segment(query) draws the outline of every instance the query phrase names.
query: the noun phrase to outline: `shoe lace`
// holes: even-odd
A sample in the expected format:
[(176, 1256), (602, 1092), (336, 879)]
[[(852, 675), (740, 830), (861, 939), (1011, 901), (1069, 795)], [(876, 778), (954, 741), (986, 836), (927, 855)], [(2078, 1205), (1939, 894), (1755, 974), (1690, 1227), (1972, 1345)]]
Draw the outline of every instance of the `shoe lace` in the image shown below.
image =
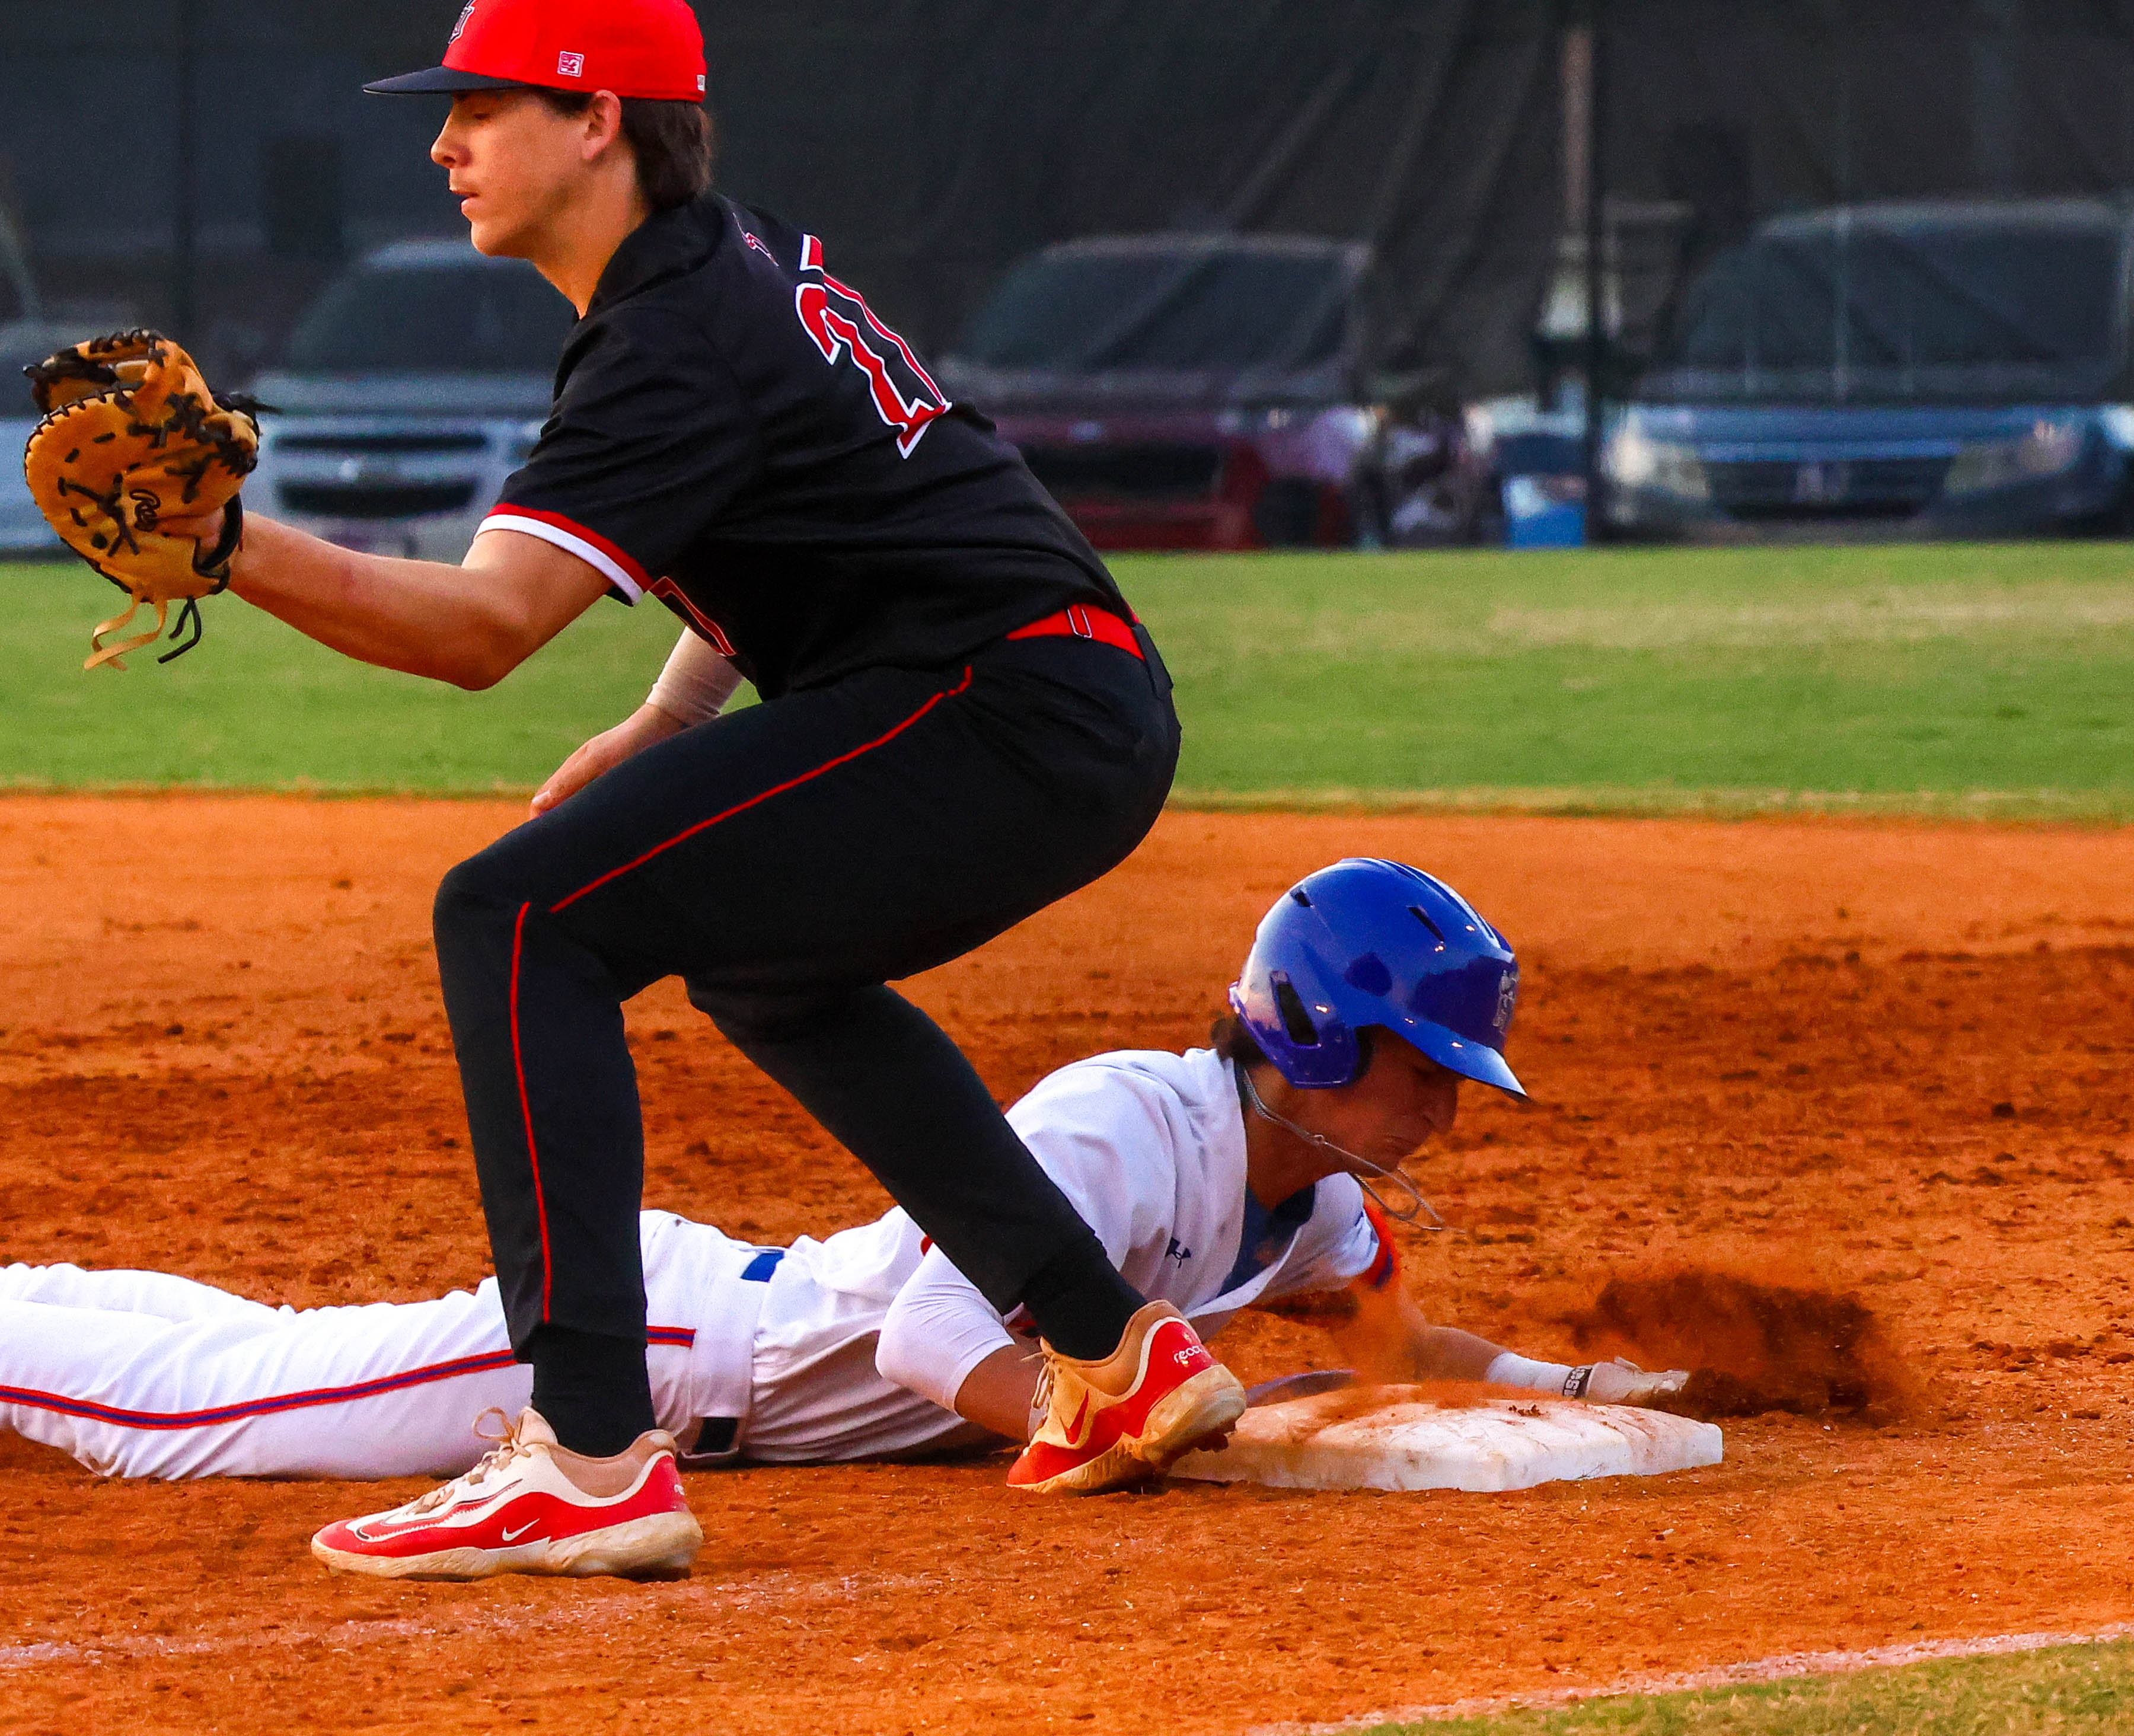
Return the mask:
[(1048, 1354), (1041, 1359), (1036, 1384), (1031, 1403), (1030, 1415), (1030, 1433), (1033, 1438), (1049, 1415), (1055, 1383), (1055, 1369), (1050, 1357)]
[[(498, 1443), (467, 1472), (435, 1488), (408, 1506), (411, 1514), (430, 1512), (462, 1492), (476, 1488), (531, 1450), (520, 1437), (516, 1424), (503, 1409), (493, 1406), (485, 1410), (476, 1420), (472, 1430), (479, 1439)], [(494, 1416), (502, 1432), (492, 1433), (484, 1426)]]

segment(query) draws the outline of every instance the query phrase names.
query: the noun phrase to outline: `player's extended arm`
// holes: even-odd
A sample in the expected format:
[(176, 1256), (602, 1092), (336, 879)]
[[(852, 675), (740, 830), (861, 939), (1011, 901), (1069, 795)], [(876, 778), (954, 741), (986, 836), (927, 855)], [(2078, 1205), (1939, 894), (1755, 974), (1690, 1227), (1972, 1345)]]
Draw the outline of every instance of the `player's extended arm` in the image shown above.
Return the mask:
[(1477, 1335), (1453, 1328), (1429, 1325), (1418, 1321), (1411, 1339), (1411, 1355), (1417, 1378), (1457, 1381), (1480, 1381), (1488, 1378), (1488, 1370), (1503, 1353), (1501, 1348)]
[(1398, 1281), (1398, 1265), (1382, 1261), (1350, 1285), (1355, 1312), (1332, 1329), (1341, 1353), (1365, 1378), (1399, 1382), (1428, 1380), (1482, 1381), (1503, 1348), (1471, 1333), (1429, 1324)]
[(1430, 1324), (1405, 1291), (1390, 1225), (1373, 1203), (1364, 1206), (1378, 1239), (1378, 1257), (1350, 1285), (1356, 1305), (1353, 1316), (1334, 1330), (1342, 1353), (1366, 1378), (1400, 1382), (1426, 1380), (1480, 1381), (1602, 1402), (1645, 1405), (1678, 1392), (1688, 1378), (1685, 1371), (1649, 1373), (1621, 1360), (1576, 1367), (1530, 1359), (1469, 1332)]
[(998, 1314), (937, 1247), (929, 1250), (886, 1309), (876, 1340), (876, 1367), (884, 1378), (1011, 1441), (1026, 1440), (1039, 1367), (1035, 1345), (1018, 1341)]
[(1364, 1379), (1400, 1382), (1436, 1380), (1481, 1382), (1602, 1402), (1644, 1406), (1678, 1392), (1688, 1378), (1685, 1372), (1648, 1372), (1621, 1360), (1575, 1367), (1528, 1358), (1470, 1332), (1428, 1324), (1411, 1300), (1399, 1290), (1373, 1290), (1360, 1279), (1355, 1285), (1356, 1314), (1333, 1329), (1342, 1354)]
[[(476, 690), (492, 687), (606, 594), (609, 581), (591, 566), (562, 548), (520, 533), (495, 529), (478, 536), (462, 567), (376, 556), (346, 550), (270, 519), (248, 516), (244, 547), (234, 561), (231, 591), (323, 644), (363, 662)], [(221, 529), (218, 514), (207, 520), (167, 522), (170, 530), (212, 539)]]

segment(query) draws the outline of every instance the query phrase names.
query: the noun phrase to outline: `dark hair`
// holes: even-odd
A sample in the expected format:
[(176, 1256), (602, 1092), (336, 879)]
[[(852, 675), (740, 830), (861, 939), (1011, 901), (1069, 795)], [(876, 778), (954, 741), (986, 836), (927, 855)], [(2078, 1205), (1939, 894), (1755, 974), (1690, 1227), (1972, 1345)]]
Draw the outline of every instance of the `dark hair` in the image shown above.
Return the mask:
[[(1216, 1019), (1210, 1030), (1210, 1047), (1225, 1061), (1242, 1063), (1248, 1068), (1267, 1063), (1267, 1057), (1249, 1030), (1233, 1014), (1226, 1014)], [(1374, 1052), (1376, 1027), (1358, 1029), (1359, 1064), (1356, 1076), (1359, 1080), (1369, 1068)]]
[(1248, 1067), (1265, 1063), (1265, 1054), (1248, 1028), (1233, 1014), (1225, 1014), (1216, 1019), (1210, 1030), (1210, 1045), (1219, 1057), (1227, 1062), (1241, 1063)]
[[(635, 156), (639, 186), (654, 211), (673, 209), (694, 201), (711, 187), (713, 174), (715, 134), (712, 116), (701, 104), (624, 97), (621, 100), (621, 129)], [(565, 116), (582, 115), (594, 101), (591, 94), (532, 87), (553, 110)]]

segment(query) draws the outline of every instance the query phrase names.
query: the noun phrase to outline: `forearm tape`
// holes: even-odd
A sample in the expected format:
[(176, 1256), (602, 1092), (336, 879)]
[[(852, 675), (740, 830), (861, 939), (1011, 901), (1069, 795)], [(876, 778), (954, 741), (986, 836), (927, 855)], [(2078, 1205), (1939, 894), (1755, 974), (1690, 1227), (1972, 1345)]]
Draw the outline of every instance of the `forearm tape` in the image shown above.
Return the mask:
[(693, 633), (684, 631), (648, 697), (647, 702), (689, 726), (717, 718), (742, 680), (735, 665)]

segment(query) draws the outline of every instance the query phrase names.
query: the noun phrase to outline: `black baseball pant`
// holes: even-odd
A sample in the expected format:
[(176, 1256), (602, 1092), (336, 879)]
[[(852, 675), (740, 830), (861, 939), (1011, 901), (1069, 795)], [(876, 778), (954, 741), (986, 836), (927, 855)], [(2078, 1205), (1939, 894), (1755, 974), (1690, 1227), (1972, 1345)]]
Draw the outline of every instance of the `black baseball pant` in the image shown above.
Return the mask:
[(1159, 667), (1094, 640), (1065, 637), (1000, 642), (947, 670), (878, 668), (696, 726), (645, 750), (451, 871), (436, 900), (437, 948), (503, 1301), (521, 1357), (543, 1328), (642, 1344), (645, 1319), (637, 1220), (643, 1180), (643, 1127), (621, 1005), (657, 979), (681, 975), (697, 1007), (858, 1157), (995, 1305), (1011, 1309), (1040, 1271), (1097, 1249), (1094, 1237), (1013, 1132), (970, 1064), (927, 1016), (885, 985), (956, 957), (1105, 872), (1128, 856), (1157, 817), (1176, 767), (1178, 726)]

